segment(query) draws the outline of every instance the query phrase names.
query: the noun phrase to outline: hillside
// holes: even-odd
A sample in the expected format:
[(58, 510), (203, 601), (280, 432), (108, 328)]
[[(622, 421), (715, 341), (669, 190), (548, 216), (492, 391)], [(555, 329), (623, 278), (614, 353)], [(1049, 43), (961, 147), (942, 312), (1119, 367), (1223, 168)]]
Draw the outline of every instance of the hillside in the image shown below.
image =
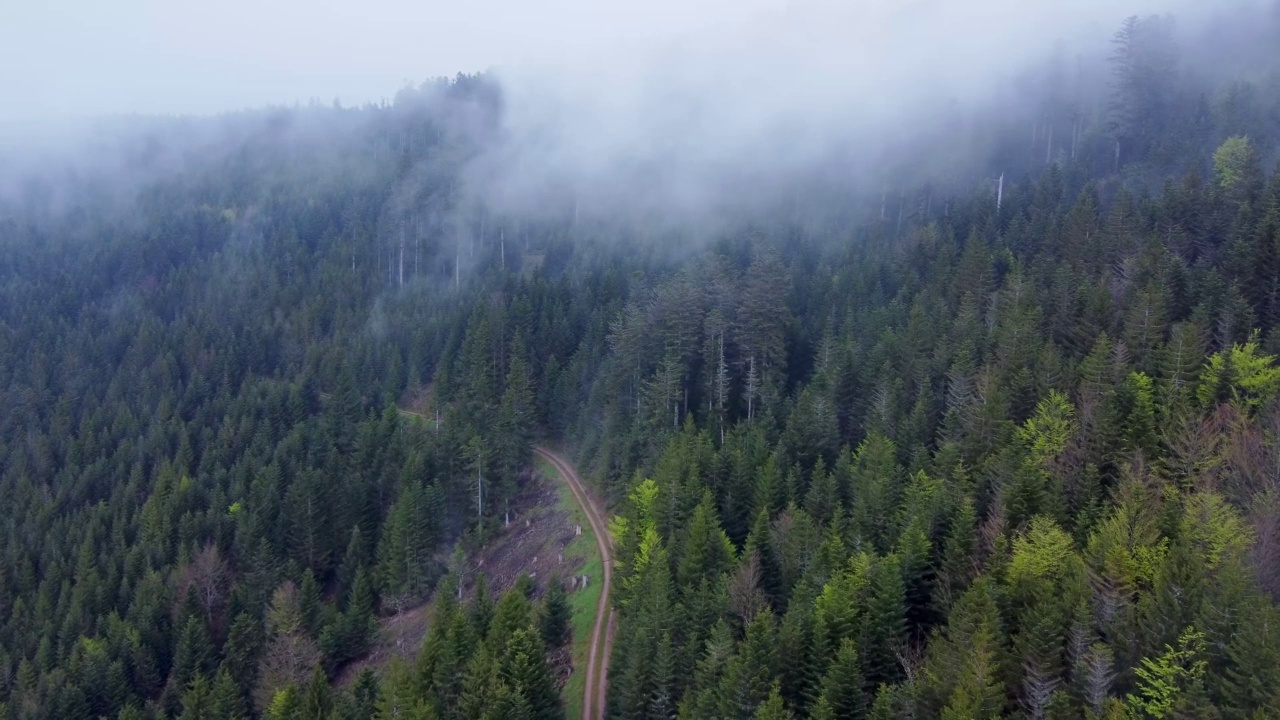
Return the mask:
[[(1116, 18), (1109, 54), (1035, 67), (1010, 80), (1019, 102), (975, 106), (917, 143), (886, 137), (892, 156), (843, 175), (841, 153), (768, 176), (768, 164), (716, 167), (744, 179), (710, 200), (691, 189), (680, 203), (637, 182), (653, 168), (628, 165), (624, 186), (587, 188), (551, 182), (520, 204), (477, 178), (527, 178), (534, 153), (512, 154), (511, 90), (486, 74), (431, 81), (378, 105), (276, 108), (207, 118), (132, 119), (97, 136), (98, 151), (0, 178), (0, 593), (0, 718), (563, 718), (558, 672), (588, 630), (606, 681), (584, 718), (1280, 718), (1280, 49), (1280, 14), (1264, 11), (1224, 21), (1234, 46), (1188, 43), (1169, 17)], [(607, 503), (613, 556), (609, 604), (585, 623), (541, 549), (536, 569), (511, 542), (563, 547), (570, 523), (545, 487), (529, 483), (535, 444), (566, 449), (588, 487)], [(479, 558), (492, 559), (499, 596), (485, 592)], [(547, 525), (503, 533), (511, 517)], [(398, 622), (413, 648), (389, 644)]]

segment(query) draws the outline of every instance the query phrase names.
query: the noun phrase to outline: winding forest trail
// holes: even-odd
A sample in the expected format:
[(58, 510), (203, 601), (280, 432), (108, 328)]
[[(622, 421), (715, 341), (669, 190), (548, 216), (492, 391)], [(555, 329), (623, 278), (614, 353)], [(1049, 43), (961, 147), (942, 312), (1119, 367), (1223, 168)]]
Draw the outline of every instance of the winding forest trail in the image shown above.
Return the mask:
[[(582, 720), (604, 720), (606, 707), (608, 668), (616, 628), (616, 624), (610, 600), (612, 569), (612, 541), (604, 513), (589, 494), (573, 466), (555, 452), (543, 447), (533, 447), (534, 452), (553, 466), (566, 484), (591, 525), (602, 561), (602, 587), (590, 643), (585, 676)], [(400, 407), (396, 408), (402, 416), (414, 417), (429, 423), (431, 419), (420, 413)]]
[(535, 447), (534, 452), (551, 464), (569, 487), (575, 499), (587, 517), (594, 533), (602, 560), (602, 589), (591, 639), (587, 665), (585, 671), (585, 687), (582, 720), (599, 720), (605, 717), (608, 663), (611, 654), (615, 625), (610, 598), (612, 567), (612, 542), (604, 514), (587, 492), (574, 468), (557, 454), (545, 448)]

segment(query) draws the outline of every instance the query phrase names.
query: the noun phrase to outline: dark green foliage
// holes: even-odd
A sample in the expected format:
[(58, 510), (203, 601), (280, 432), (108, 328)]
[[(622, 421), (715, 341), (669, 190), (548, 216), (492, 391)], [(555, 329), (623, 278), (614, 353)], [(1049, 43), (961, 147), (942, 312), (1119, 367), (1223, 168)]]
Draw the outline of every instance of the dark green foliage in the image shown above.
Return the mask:
[(864, 717), (866, 706), (864, 691), (865, 681), (859, 656), (853, 640), (845, 638), (841, 642), (831, 663), (821, 682), (817, 706), (829, 708), (834, 717), (858, 719)]
[[(1136, 717), (1169, 702), (1173, 716), (1240, 718), (1280, 716), (1274, 471), (1280, 413), (1280, 176), (1274, 170), (1280, 92), (1261, 61), (1248, 72), (1181, 64), (1167, 18), (1131, 18), (1117, 36), (1113, 84), (1081, 62), (1079, 84), (1056, 71), (1028, 79), (1015, 108), (976, 118), (983, 158), (907, 164), (887, 191), (823, 200), (828, 181), (796, 184), (793, 210), (729, 219), (701, 246), (677, 228), (578, 226), (549, 204), (534, 218), (460, 200), (457, 188), (502, 121), (498, 86), (479, 76), (432, 84), (363, 109), (296, 108), (237, 117), (248, 128), (325, 126), (324, 144), (297, 132), (232, 133), (226, 156), (138, 186), (127, 219), (106, 201), (119, 178), (71, 180), (64, 209), (37, 184), (0, 200), (0, 710), (3, 718), (559, 717), (559, 695), (547, 657), (569, 642), (569, 602), (555, 580), (539, 602), (528, 579), (497, 599), (458, 562), (434, 596), (434, 619), (416, 661), (329, 687), (374, 646), (380, 620), (432, 599), (441, 549), (482, 545), (514, 521), (535, 437), (573, 449), (585, 478), (618, 515), (610, 715), (626, 718)], [(686, 249), (674, 255), (644, 244), (667, 233)], [(1000, 207), (975, 179), (1002, 177)], [(802, 207), (839, 206), (819, 222)], [(1203, 635), (1193, 654), (1178, 642)]]
[(539, 619), (539, 629), (542, 640), (549, 648), (557, 648), (565, 644), (570, 638), (571, 611), (563, 585), (559, 577), (552, 577), (548, 582)]

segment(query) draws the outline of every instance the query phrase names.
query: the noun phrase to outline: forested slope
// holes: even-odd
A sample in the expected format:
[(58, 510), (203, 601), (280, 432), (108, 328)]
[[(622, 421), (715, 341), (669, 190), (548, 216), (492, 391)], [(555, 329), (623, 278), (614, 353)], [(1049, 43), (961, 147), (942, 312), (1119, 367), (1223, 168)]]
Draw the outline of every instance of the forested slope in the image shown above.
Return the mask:
[[(948, 175), (979, 180), (931, 184), (928, 175), (807, 219), (798, 200), (777, 215), (748, 214), (708, 238), (580, 219), (573, 200), (530, 217), (499, 211), (466, 194), (469, 163), (502, 134), (503, 94), (483, 75), (428, 84), (370, 108), (305, 107), (172, 122), (117, 140), (110, 162), (5, 186), (0, 211), (0, 717), (393, 718), (559, 717), (546, 657), (565, 637), (562, 595), (544, 583), (458, 604), (454, 542), (465, 553), (501, 526), (539, 434), (576, 449), (582, 472), (614, 501), (616, 640), (607, 713), (620, 718), (1111, 717), (1263, 718), (1280, 712), (1280, 250), (1280, 75), (1180, 62), (1166, 19), (1150, 18), (1122, 25), (1111, 88), (1095, 102), (1062, 102), (1070, 83), (1048, 84), (1014, 118), (993, 110), (994, 147), (956, 161)], [(417, 662), (334, 690), (328, 678), (368, 649), (377, 619), (436, 593), (436, 618)], [(419, 406), (434, 423), (401, 417), (397, 403)]]

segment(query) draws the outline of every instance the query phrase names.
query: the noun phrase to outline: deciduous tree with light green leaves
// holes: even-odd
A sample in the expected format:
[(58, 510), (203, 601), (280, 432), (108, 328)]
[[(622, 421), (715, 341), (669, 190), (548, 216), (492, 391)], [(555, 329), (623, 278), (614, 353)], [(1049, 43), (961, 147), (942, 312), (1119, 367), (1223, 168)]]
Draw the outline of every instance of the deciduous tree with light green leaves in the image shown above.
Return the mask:
[(1204, 634), (1189, 626), (1180, 636), (1176, 648), (1166, 645), (1165, 652), (1155, 657), (1144, 657), (1135, 671), (1137, 678), (1137, 692), (1128, 694), (1124, 700), (1131, 719), (1167, 718), (1185, 694), (1201, 683), (1206, 671), (1207, 663), (1203, 656), (1205, 651)]
[(1275, 358), (1260, 351), (1256, 332), (1246, 343), (1233, 345), (1230, 349), (1213, 354), (1201, 373), (1197, 395), (1202, 404), (1207, 406), (1223, 402), (1235, 402), (1250, 411), (1255, 411), (1271, 401), (1280, 391), (1280, 367), (1275, 366)]

